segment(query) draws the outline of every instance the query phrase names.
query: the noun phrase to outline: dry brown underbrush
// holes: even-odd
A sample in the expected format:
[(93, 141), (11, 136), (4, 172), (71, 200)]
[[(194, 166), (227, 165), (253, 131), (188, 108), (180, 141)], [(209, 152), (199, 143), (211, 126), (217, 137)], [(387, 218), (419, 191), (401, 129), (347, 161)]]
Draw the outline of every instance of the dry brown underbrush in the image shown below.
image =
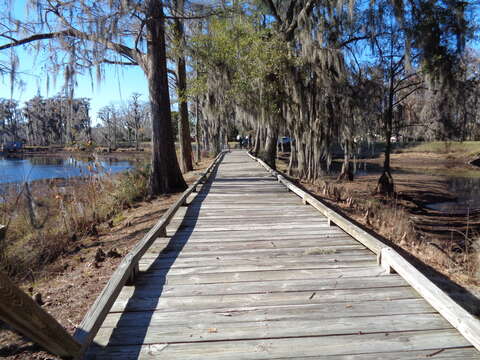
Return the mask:
[(479, 285), (480, 279), (480, 235), (470, 236), (463, 241), (457, 239), (449, 241), (436, 241), (430, 236), (417, 229), (410, 213), (396, 198), (388, 198), (375, 196), (365, 197), (346, 188), (340, 183), (330, 183), (322, 181), (315, 184), (303, 183), (305, 187), (322, 197), (333, 205), (338, 206), (350, 216), (360, 223), (376, 232), (385, 238), (439, 271), (452, 278), (457, 282), (463, 285)]
[(54, 180), (27, 185), (11, 186), (0, 198), (0, 222), (7, 225), (6, 237), (0, 244), (0, 269), (6, 270), (9, 275), (21, 280), (29, 277), (34, 280), (35, 274), (62, 254), (75, 248), (75, 243), (83, 237), (97, 233), (96, 225), (112, 218), (120, 211), (147, 196), (148, 172), (144, 167), (113, 176), (104, 176), (92, 175), (86, 178), (66, 180), (61, 184), (57, 185), (58, 180)]

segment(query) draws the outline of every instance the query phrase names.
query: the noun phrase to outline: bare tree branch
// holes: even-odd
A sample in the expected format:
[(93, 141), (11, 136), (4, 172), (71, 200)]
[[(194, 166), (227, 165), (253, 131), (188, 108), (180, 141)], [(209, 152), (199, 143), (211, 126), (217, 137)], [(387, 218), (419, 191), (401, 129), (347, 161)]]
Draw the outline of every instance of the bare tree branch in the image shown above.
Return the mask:
[(51, 39), (55, 38), (59, 38), (65, 36), (73, 36), (73, 33), (69, 30), (63, 30), (65, 31), (55, 32), (49, 33), (37, 34), (18, 40), (11, 38), (11, 42), (0, 46), (0, 51), (3, 50), (22, 45), (41, 40)]
[(425, 89), (425, 87), (421, 86), (418, 87), (412, 90), (405, 95), (393, 104), (393, 107), (397, 106), (399, 104), (408, 97), (417, 91), (421, 89)]

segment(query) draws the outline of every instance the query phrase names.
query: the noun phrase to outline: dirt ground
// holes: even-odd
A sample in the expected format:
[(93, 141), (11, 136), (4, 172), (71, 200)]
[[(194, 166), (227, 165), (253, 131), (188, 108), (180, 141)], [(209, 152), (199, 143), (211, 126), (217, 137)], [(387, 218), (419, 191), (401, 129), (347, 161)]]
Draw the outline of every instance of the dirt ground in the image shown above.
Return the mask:
[[(97, 227), (98, 235), (77, 240), (69, 252), (47, 267), (42, 278), (34, 279), (21, 285), (24, 290), (32, 295), (40, 293), (43, 303), (42, 307), (56, 319), (72, 334), (109, 279), (124, 255), (145, 235), (161, 216), (176, 200), (181, 194), (174, 194), (159, 197), (151, 201), (138, 203), (115, 217), (116, 222), (110, 221)], [(33, 344), (26, 339), (9, 330), (7, 325), (0, 323), (0, 358), (9, 359), (29, 359), (44, 360), (56, 358)], [(187, 183), (191, 184), (197, 179), (201, 170), (207, 168), (213, 159), (205, 159), (195, 167), (194, 171), (184, 175)], [(104, 259), (100, 256), (96, 256), (101, 249), (105, 255)]]

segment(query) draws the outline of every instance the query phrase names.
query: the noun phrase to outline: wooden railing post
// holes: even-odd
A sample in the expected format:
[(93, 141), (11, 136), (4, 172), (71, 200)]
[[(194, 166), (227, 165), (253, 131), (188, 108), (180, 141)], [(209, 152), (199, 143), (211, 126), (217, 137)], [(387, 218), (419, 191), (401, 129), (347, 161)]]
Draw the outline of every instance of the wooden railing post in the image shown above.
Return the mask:
[(0, 272), (0, 319), (22, 334), (49, 351), (64, 358), (73, 358), (79, 354), (81, 346), (56, 320), (33, 301), (31, 297), (15, 286), (4, 273)]

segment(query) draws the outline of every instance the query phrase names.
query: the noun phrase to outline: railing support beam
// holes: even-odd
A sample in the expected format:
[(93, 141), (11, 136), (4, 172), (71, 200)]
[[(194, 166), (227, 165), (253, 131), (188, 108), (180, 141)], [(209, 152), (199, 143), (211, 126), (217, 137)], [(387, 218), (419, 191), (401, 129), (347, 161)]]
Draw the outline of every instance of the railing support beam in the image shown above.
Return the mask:
[(80, 352), (81, 346), (54, 318), (33, 301), (33, 299), (14, 285), (4, 273), (0, 272), (0, 319), (5, 322), (24, 335), (47, 350), (55, 354), (64, 358), (74, 358)]

